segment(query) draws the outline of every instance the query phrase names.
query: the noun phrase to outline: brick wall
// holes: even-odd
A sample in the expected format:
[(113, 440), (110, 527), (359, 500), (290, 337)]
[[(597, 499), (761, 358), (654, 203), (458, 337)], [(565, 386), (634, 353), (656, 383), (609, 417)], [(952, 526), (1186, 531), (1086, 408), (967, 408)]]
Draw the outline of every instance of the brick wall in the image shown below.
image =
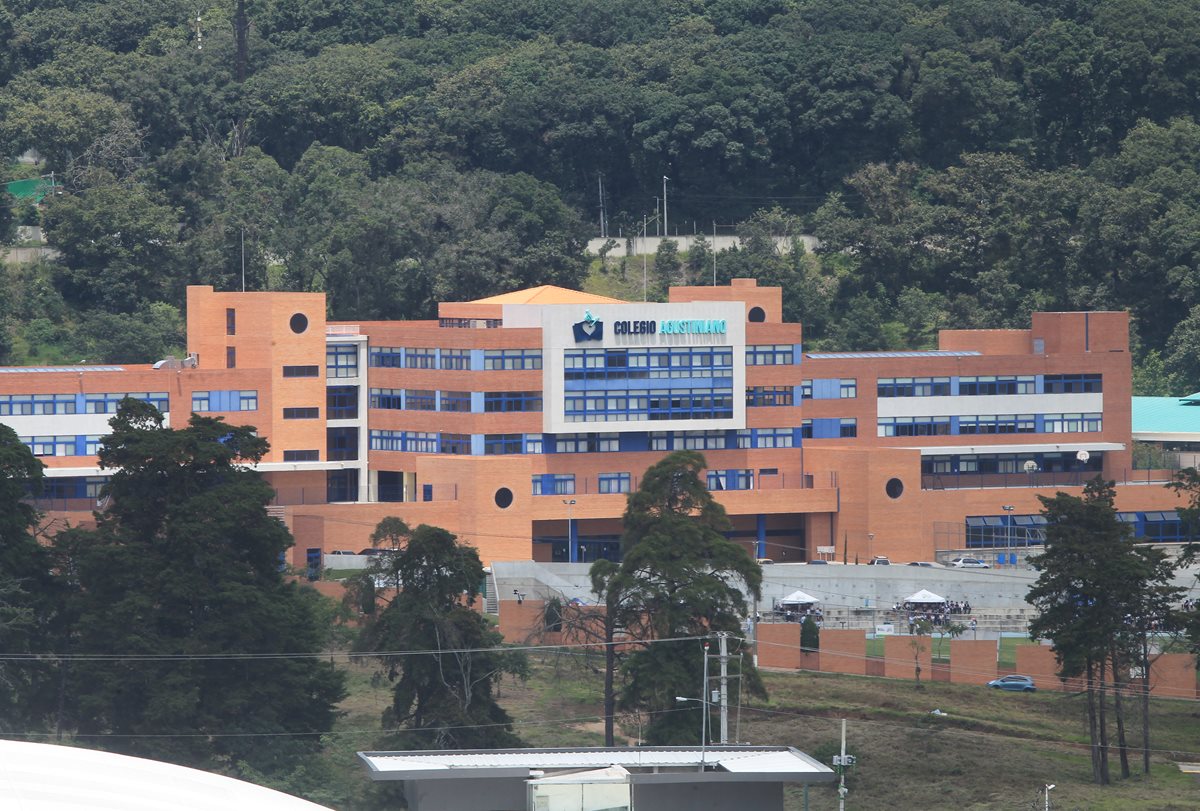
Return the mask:
[[(885, 644), (884, 676), (888, 678), (905, 679), (913, 679), (915, 675), (914, 654), (911, 644), (912, 636), (886, 636)], [(922, 637), (921, 642), (923, 649), (918, 655), (922, 680), (932, 681), (932, 640), (928, 637)]]
[(820, 634), (820, 663), (823, 671), (858, 675), (866, 675), (866, 637), (862, 630), (847, 630), (823, 628)]
[(976, 640), (954, 639), (950, 641), (950, 681), (954, 683), (983, 684), (997, 677), (997, 667), (998, 645), (995, 640)]

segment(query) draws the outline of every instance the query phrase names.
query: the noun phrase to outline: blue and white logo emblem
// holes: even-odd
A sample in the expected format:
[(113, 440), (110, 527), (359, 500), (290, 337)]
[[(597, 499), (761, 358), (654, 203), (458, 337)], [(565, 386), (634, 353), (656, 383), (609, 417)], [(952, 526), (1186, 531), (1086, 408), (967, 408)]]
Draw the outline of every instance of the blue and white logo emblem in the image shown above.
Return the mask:
[(597, 319), (589, 310), (585, 310), (584, 320), (573, 324), (574, 338), (576, 342), (591, 341), (599, 341), (603, 339), (603, 322)]

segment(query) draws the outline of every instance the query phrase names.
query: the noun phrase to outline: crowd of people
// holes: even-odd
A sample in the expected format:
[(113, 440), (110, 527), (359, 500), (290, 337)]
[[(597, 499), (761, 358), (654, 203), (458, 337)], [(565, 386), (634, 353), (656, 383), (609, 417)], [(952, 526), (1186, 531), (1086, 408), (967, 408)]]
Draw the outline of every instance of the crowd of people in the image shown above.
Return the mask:
[(925, 621), (936, 627), (943, 627), (951, 624), (953, 615), (965, 615), (970, 613), (971, 609), (970, 602), (966, 600), (958, 601), (948, 600), (941, 603), (916, 603), (907, 601), (893, 605), (893, 611), (901, 616), (906, 616), (910, 634), (914, 631), (918, 621)]

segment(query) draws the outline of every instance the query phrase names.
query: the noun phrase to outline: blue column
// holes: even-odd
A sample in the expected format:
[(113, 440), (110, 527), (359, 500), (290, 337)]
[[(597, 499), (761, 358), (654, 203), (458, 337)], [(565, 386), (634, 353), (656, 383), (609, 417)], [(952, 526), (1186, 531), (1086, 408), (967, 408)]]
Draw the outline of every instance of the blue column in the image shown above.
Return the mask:
[(756, 516), (757, 547), (756, 558), (766, 558), (766, 516), (762, 514)]
[(579, 537), (577, 523), (573, 518), (569, 518), (568, 521), (569, 536), (568, 540), (569, 554), (569, 562), (574, 563), (579, 562), (580, 555), (579, 542)]

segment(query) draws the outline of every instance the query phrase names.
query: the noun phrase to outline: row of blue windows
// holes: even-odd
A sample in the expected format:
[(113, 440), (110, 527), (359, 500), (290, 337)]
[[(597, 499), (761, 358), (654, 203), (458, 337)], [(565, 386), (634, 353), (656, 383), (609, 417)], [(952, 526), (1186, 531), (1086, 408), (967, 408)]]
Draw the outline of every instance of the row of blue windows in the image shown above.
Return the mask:
[(483, 392), (372, 388), (369, 392), (369, 407), (374, 409), (476, 413), (542, 412), (543, 397), (540, 391), (517, 391)]
[[(550, 495), (575, 495), (575, 474), (536, 474), (531, 477), (532, 491), (533, 496)], [(632, 477), (628, 471), (618, 473), (599, 473), (599, 494), (626, 494), (630, 492)]]
[(1062, 413), (1056, 414), (1000, 415), (885, 417), (877, 418), (877, 436), (884, 437), (1040, 433), (1093, 433), (1102, 431), (1102, 413)]
[(637, 420), (670, 420), (727, 419), (733, 417), (733, 394), (731, 388), (690, 388), (684, 389), (641, 390), (612, 390), (588, 394), (569, 392), (565, 398), (565, 419), (569, 422), (595, 422)]
[(224, 391), (193, 391), (191, 409), (194, 413), (218, 412), (256, 411), (258, 407), (258, 390), (226, 390)]
[[(994, 548), (1025, 547), (1044, 544), (1046, 535), (1047, 519), (1041, 514), (1026, 515), (966, 516), (966, 543), (969, 548)], [(1165, 543), (1177, 543), (1190, 542), (1200, 539), (1180, 517), (1176, 511), (1155, 512), (1117, 512), (1118, 520), (1130, 526), (1132, 539), (1146, 542)]]
[(733, 349), (724, 347), (654, 347), (642, 349), (579, 349), (567, 350), (564, 355), (564, 376), (567, 381), (593, 380), (635, 380), (677, 378), (732, 378), (733, 364)]
[(746, 407), (784, 407), (793, 406), (795, 402), (795, 388), (790, 386), (757, 386), (746, 388)]
[(0, 395), (0, 416), (83, 414), (96, 414), (115, 413), (120, 402), (127, 398), (150, 403), (163, 413), (169, 410), (168, 392), (130, 392), (124, 393), (31, 394)]
[(28, 447), (33, 455), (41, 457), (60, 456), (92, 456), (98, 453), (102, 437), (98, 435), (65, 435), (61, 436), (31, 436), (19, 437), (20, 441)]
[(446, 349), (415, 347), (410, 348), (400, 347), (370, 346), (368, 353), (368, 362), (370, 367), (389, 368), (461, 370), (482, 369), (484, 352), (479, 349), (480, 364), (472, 364), (472, 350), (462, 349)]
[(884, 398), (938, 396), (964, 396), (1071, 393), (1102, 393), (1102, 374), (1061, 374), (1056, 375), (1010, 375), (878, 378), (877, 383), (877, 397)]
[(369, 436), (370, 450), (463, 455), (542, 454), (592, 453), (691, 450), (762, 449), (799, 447), (802, 437), (825, 438), (853, 436), (854, 420), (831, 419), (810, 421), (803, 427), (705, 431), (574, 434), (462, 434), (427, 432), (372, 430)]

